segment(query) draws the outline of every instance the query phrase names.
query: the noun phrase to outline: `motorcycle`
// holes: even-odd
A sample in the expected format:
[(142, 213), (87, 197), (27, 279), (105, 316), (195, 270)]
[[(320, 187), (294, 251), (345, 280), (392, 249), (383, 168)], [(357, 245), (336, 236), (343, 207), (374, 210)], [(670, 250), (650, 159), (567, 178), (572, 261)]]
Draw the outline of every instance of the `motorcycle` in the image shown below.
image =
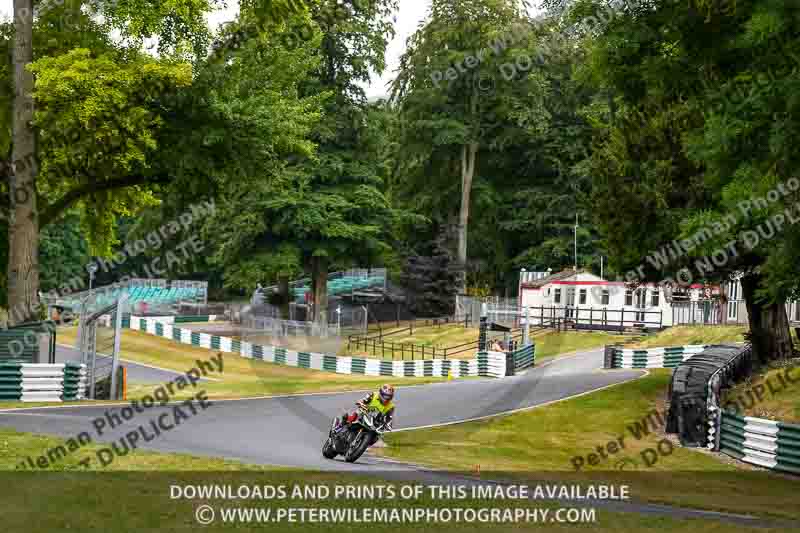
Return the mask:
[(340, 417), (334, 417), (328, 437), (322, 448), (322, 455), (328, 459), (332, 459), (339, 455), (343, 455), (345, 460), (351, 463), (357, 461), (369, 447), (382, 438), (384, 433), (389, 430), (385, 422), (381, 420), (382, 416), (377, 411), (359, 407), (357, 419), (349, 424), (344, 426)]

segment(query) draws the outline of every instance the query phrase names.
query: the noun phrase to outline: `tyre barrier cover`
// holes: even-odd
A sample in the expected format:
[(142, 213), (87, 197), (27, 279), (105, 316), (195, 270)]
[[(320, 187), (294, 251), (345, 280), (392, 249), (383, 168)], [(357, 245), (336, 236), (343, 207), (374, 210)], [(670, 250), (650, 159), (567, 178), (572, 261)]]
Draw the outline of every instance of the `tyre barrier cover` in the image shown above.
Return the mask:
[(708, 442), (709, 412), (709, 405), (718, 405), (720, 389), (730, 386), (739, 378), (748, 374), (752, 367), (752, 349), (750, 345), (711, 345), (702, 352), (681, 363), (673, 373), (668, 393), (670, 402), (666, 428), (666, 433), (678, 433), (681, 445), (688, 447), (706, 447)]

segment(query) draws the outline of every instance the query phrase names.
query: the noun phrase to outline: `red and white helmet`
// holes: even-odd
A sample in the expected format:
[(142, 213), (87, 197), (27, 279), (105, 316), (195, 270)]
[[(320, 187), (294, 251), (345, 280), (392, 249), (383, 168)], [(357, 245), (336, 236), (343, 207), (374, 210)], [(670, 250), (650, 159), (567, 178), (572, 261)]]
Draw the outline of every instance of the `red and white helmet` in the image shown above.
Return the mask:
[(393, 399), (395, 391), (393, 386), (389, 384), (384, 384), (380, 389), (379, 393), (379, 397), (381, 401), (384, 405), (389, 403)]

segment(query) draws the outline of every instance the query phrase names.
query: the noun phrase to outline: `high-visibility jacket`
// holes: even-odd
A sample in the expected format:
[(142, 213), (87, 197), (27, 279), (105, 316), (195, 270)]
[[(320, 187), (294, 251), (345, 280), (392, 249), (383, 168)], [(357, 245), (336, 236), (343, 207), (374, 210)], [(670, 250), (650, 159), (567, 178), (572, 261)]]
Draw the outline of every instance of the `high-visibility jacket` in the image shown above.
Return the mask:
[(382, 403), (378, 394), (371, 393), (370, 395), (371, 397), (368, 402), (365, 402), (368, 408), (377, 410), (379, 412), (383, 415), (391, 414), (394, 409), (394, 405), (392, 401), (387, 404)]

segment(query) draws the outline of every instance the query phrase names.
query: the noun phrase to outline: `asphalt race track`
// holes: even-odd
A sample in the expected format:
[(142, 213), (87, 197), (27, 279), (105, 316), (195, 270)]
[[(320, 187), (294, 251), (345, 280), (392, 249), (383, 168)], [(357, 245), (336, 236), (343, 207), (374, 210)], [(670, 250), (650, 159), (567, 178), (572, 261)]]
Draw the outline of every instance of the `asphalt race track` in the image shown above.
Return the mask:
[[(332, 417), (352, 408), (355, 401), (363, 396), (362, 392), (312, 394), (237, 400), (212, 400), (211, 406), (146, 444), (139, 440), (139, 448), (170, 452), (181, 452), (243, 461), (249, 463), (374, 474), (384, 478), (436, 484), (455, 483), (494, 483), (486, 480), (469, 480), (454, 474), (379, 458), (366, 454), (355, 464), (349, 464), (340, 459), (326, 460), (321, 455), (321, 447), (329, 429)], [(473, 379), (399, 388), (396, 397), (397, 409), (395, 431), (476, 419), (541, 405), (641, 377), (645, 372), (637, 370), (602, 371), (603, 350), (594, 350), (545, 362), (519, 376), (502, 379)], [(33, 433), (72, 437), (83, 431), (89, 432), (95, 441), (106, 442), (115, 441), (164, 414), (172, 412), (172, 406), (153, 407), (97, 438), (91, 421), (108, 413), (117, 413), (126, 403), (113, 406), (69, 406), (49, 408), (26, 408), (0, 411), (0, 426)], [(616, 511), (670, 516), (676, 518), (702, 518), (749, 525), (798, 527), (795, 522), (766, 520), (755, 517), (632, 502), (594, 501), (590, 505)]]
[[(392, 468), (401, 468), (394, 463), (367, 456), (354, 465), (323, 459), (320, 450), (333, 416), (351, 408), (365, 392), (352, 392), (222, 401), (213, 401), (210, 407), (144, 446), (149, 449), (182, 452), (235, 459), (253, 463), (326, 469), (359, 470), (374, 468), (376, 464)], [(398, 389), (396, 400), (397, 405), (396, 430), (468, 420), (538, 405), (630, 380), (642, 375), (642, 371), (602, 371), (602, 350), (596, 350), (545, 363), (519, 376), (502, 379), (470, 379)], [(0, 413), (0, 425), (22, 431), (70, 437), (87, 430), (94, 436), (92, 420), (108, 412), (119, 412), (120, 407), (102, 406), (68, 406), (51, 409), (33, 408)], [(114, 440), (172, 409), (166, 406), (153, 408), (138, 415), (96, 440)], [(153, 372), (152, 376), (173, 379), (174, 375), (161, 376), (153, 369), (143, 367), (142, 372)]]
[[(122, 359), (121, 363), (127, 370), (127, 378), (129, 382), (140, 384), (154, 384), (166, 383), (173, 380), (182, 373), (154, 367)], [(77, 350), (68, 346), (56, 344), (56, 362), (61, 363), (67, 361), (80, 361), (80, 355)], [(98, 364), (110, 366), (111, 364), (110, 357), (98, 355)]]

